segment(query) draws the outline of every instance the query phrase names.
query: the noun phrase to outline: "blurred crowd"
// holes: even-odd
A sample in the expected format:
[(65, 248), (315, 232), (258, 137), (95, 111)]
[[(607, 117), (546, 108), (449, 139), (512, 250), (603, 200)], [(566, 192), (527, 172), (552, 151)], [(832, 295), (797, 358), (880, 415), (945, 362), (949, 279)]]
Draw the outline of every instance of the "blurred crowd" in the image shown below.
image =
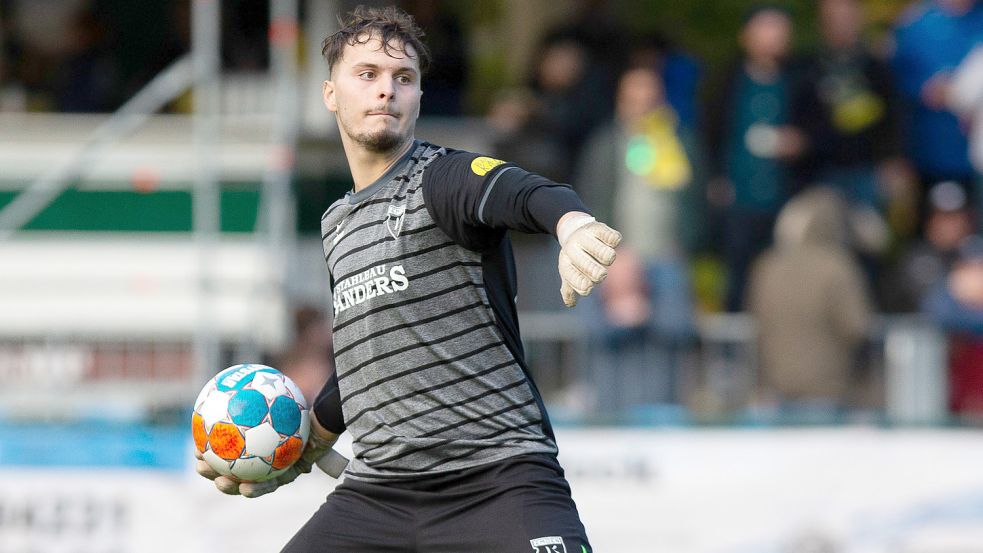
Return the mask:
[[(951, 408), (955, 413), (983, 416), (983, 249), (979, 233), (983, 186), (983, 4), (973, 0), (930, 0), (914, 3), (901, 13), (887, 41), (868, 42), (864, 5), (858, 0), (820, 0), (814, 4), (819, 44), (807, 52), (793, 52), (795, 17), (779, 3), (748, 8), (736, 37), (740, 52), (709, 87), (699, 58), (656, 35), (633, 38), (586, 10), (579, 19), (546, 35), (529, 87), (503, 92), (488, 116), (500, 133), (497, 154), (561, 181), (572, 183), (597, 216), (624, 232), (620, 256), (584, 323), (592, 328), (594, 366), (606, 367), (592, 384), (598, 404), (612, 408), (686, 400), (674, 395), (675, 373), (697, 335), (694, 314), (703, 309), (748, 313), (756, 324), (758, 367), (754, 404), (764, 411), (844, 413), (864, 402), (857, 394), (865, 346), (875, 331), (876, 314), (921, 312), (949, 334)], [(721, 294), (700, 286), (706, 258), (717, 262)]]
[[(56, 1), (0, 0), (0, 111), (52, 111), (74, 113), (102, 113), (116, 110), (161, 71), (189, 51), (191, 40), (191, 1), (153, 2), (128, 2), (124, 0), (62, 0)], [(221, 5), (222, 67), (228, 71), (262, 71), (269, 66), (268, 39), (269, 16), (268, 3), (251, 0), (222, 0)], [(169, 111), (187, 111), (189, 102), (176, 101), (165, 109)]]
[[(817, 44), (794, 51), (797, 18), (781, 3), (756, 5), (745, 12), (735, 39), (737, 56), (725, 67), (710, 67), (694, 54), (658, 34), (632, 34), (609, 16), (602, 2), (586, 2), (561, 25), (543, 32), (528, 82), (499, 91), (481, 115), (495, 132), (492, 154), (559, 181), (571, 183), (598, 217), (624, 233), (623, 246), (606, 282), (580, 312), (590, 330), (597, 405), (677, 404), (686, 402), (673, 384), (698, 338), (698, 312), (747, 312), (757, 325), (759, 367), (755, 403), (778, 412), (791, 408), (843, 413), (858, 405), (855, 382), (878, 314), (920, 313), (943, 329), (949, 342), (950, 407), (954, 413), (983, 417), (983, 175), (983, 2), (975, 0), (924, 0), (908, 4), (886, 35), (872, 42), (862, 0), (820, 0), (810, 5)], [(1, 18), (0, 108), (110, 111), (188, 46), (187, 2), (158, 3), (158, 13), (134, 15), (131, 2), (77, 2), (66, 33), (41, 47), (9, 18)], [(460, 116), (465, 110), (469, 59), (461, 20), (439, 9), (439, 1), (403, 2), (427, 31), (436, 70), (425, 84), (424, 115)], [(262, 39), (269, 19), (258, 1), (223, 1), (224, 65), (237, 70), (263, 69), (267, 61)], [(155, 64), (129, 64), (112, 48), (128, 31), (137, 48), (156, 49)], [(287, 358), (309, 372), (324, 344), (311, 337)], [(162, 20), (160, 35), (143, 36), (116, 20), (127, 15)], [(43, 10), (52, 3), (0, 0), (0, 11)], [(323, 321), (307, 312), (299, 321), (321, 333)]]

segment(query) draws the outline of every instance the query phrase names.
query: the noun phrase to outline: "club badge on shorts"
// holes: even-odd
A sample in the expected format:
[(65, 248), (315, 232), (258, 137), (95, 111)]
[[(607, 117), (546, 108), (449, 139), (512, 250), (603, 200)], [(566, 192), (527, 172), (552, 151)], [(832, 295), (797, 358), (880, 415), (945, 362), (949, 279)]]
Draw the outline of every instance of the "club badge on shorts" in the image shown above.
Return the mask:
[(405, 216), (405, 205), (390, 205), (388, 209), (387, 216), (385, 222), (388, 230), (395, 240), (401, 232)]
[(551, 536), (547, 537), (542, 537), (530, 540), (532, 548), (535, 553), (568, 553), (562, 537), (556, 536)]

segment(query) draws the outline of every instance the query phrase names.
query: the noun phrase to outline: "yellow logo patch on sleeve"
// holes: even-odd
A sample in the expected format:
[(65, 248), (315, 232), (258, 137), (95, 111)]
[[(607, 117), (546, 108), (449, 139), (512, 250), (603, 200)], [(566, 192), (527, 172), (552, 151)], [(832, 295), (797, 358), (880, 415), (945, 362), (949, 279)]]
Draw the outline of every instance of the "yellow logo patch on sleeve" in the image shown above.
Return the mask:
[(506, 162), (488, 157), (487, 157), (481, 156), (474, 159), (471, 163), (471, 168), (474, 173), (479, 176), (484, 176), (492, 169)]

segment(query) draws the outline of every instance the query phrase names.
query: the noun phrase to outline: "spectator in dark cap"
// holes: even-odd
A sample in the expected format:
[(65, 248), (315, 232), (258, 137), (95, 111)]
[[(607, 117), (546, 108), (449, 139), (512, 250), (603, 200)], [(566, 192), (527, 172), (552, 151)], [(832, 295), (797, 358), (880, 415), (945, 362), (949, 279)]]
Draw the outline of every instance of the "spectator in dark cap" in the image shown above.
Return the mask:
[(927, 214), (923, 239), (913, 245), (903, 257), (884, 287), (884, 305), (892, 312), (917, 312), (927, 292), (944, 280), (958, 257), (960, 245), (972, 234), (974, 226), (974, 216), (965, 191), (957, 182), (946, 181), (934, 185), (927, 194)]

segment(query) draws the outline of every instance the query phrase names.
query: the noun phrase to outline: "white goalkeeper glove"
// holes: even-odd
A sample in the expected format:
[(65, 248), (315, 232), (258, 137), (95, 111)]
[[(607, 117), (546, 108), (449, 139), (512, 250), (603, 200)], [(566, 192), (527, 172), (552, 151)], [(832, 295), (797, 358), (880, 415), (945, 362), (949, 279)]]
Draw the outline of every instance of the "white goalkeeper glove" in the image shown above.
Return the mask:
[(221, 475), (207, 464), (196, 450), (195, 455), (197, 459), (196, 470), (200, 475), (213, 481), (218, 490), (229, 495), (240, 495), (250, 498), (254, 498), (273, 492), (281, 486), (289, 483), (296, 479), (300, 474), (309, 473), (315, 464), (332, 477), (337, 478), (343, 473), (349, 460), (332, 448), (339, 436), (322, 427), (311, 410), (310, 415), (311, 429), (304, 451), (297, 461), (278, 477), (267, 481), (254, 483), (240, 482), (235, 478)]
[(595, 285), (602, 281), (607, 275), (607, 267), (612, 264), (616, 256), (615, 249), (623, 238), (619, 232), (585, 214), (577, 214), (563, 218), (557, 228), (557, 234), (561, 247), (559, 257), (558, 268), (561, 279), (560, 293), (566, 307), (574, 307), (577, 302), (577, 295), (587, 296)]

